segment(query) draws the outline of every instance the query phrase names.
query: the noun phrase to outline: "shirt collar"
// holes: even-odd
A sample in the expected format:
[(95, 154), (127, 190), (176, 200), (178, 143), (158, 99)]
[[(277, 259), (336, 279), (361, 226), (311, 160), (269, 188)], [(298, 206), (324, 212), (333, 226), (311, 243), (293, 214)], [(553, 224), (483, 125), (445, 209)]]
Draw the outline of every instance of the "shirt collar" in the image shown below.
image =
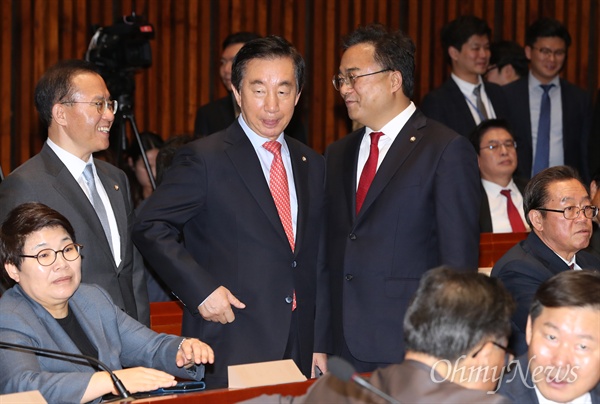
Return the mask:
[[(416, 107), (412, 101), (411, 101), (408, 107), (381, 128), (378, 132), (383, 132), (386, 136), (390, 137), (393, 142), (397, 136), (406, 123), (410, 118), (416, 110)], [(370, 128), (366, 127), (364, 137), (368, 137), (374, 130)]]
[[(252, 144), (255, 150), (264, 150), (263, 144), (271, 140), (259, 135), (250, 128), (245, 121), (242, 114), (239, 114), (238, 121), (244, 132)], [(285, 143), (284, 133), (281, 133), (275, 140), (282, 144), (281, 151), (289, 156), (289, 149), (286, 142)]]
[[(453, 73), (451, 73), (451, 77), (455, 82), (463, 94), (472, 95), (475, 88), (476, 87), (483, 84), (483, 80), (482, 80), (481, 76), (478, 76), (478, 83), (476, 84), (471, 83), (464, 80), (460, 78), (456, 75)], [(481, 91), (484, 91), (483, 87)]]
[(93, 161), (93, 157), (91, 154), (88, 161), (84, 161), (59, 146), (55, 143), (49, 138), (45, 141), (63, 163), (75, 179), (78, 179), (82, 174), (87, 164), (91, 163), (95, 172), (95, 167)]
[[(540, 87), (542, 83), (529, 71), (528, 75), (529, 79), (528, 81), (530, 90), (535, 89), (539, 91), (543, 91)], [(551, 90), (560, 88), (560, 80), (558, 75), (551, 80), (548, 84), (553, 84), (554, 86)]]

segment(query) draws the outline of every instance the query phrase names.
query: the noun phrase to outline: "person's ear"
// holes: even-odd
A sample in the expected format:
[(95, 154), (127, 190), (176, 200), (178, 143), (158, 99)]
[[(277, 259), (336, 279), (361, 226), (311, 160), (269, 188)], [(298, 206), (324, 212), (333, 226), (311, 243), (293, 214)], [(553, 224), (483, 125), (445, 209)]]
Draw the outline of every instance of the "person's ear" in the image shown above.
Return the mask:
[(66, 112), (66, 108), (64, 104), (56, 103), (52, 108), (52, 119), (57, 122), (57, 124), (61, 126), (65, 126), (67, 123)]
[(490, 358), (496, 348), (490, 341), (485, 342), (483, 346), (479, 346), (475, 349), (479, 351), (475, 357), (472, 356), (474, 352), (470, 352), (469, 355), (472, 361), (482, 366), (488, 365), (490, 361)]
[(391, 80), (392, 92), (402, 92), (403, 77), (400, 71), (392, 71), (391, 74)]
[(240, 108), (241, 108), (241, 95), (235, 87), (232, 84), (231, 89), (233, 93), (237, 103)]
[(20, 272), (18, 268), (13, 264), (5, 263), (4, 267), (9, 277), (18, 283), (20, 280)]
[(527, 320), (525, 336), (526, 342), (528, 346), (530, 345), (532, 338), (532, 326), (533, 321), (532, 320), (531, 315), (529, 315)]
[(452, 46), (449, 46), (448, 50), (448, 54), (451, 60), (456, 61), (458, 58), (459, 53), (460, 55), (460, 50)]
[(525, 52), (526, 57), (530, 62), (531, 58), (531, 54), (532, 48), (529, 46), (525, 46), (524, 50)]
[(528, 214), (529, 219), (533, 228), (539, 231), (543, 231), (543, 219), (542, 214), (539, 210), (532, 209)]

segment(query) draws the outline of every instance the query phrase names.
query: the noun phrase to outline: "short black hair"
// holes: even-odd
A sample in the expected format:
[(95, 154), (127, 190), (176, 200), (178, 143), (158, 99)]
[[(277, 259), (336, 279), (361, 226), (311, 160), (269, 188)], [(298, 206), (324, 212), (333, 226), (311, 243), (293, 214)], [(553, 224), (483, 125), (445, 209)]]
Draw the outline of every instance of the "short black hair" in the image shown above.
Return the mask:
[[(527, 183), (523, 197), (524, 212), (528, 225), (533, 228), (532, 224), (529, 218), (529, 211), (544, 207), (550, 199), (548, 192), (548, 188), (552, 183), (574, 179), (580, 182), (587, 191), (587, 187), (582, 181), (576, 170), (571, 167), (562, 165), (564, 166), (558, 166), (550, 167), (539, 172)], [(540, 211), (541, 217), (545, 217), (547, 211)]]
[(61, 227), (65, 229), (75, 243), (75, 232), (69, 221), (60, 213), (44, 204), (36, 202), (28, 202), (15, 207), (8, 215), (0, 228), (0, 263), (4, 268), (4, 264), (10, 264), (15, 265), (19, 270), (23, 259), (20, 255), (23, 254), (23, 249), (28, 236), (37, 231), (47, 228)]
[(242, 31), (243, 32), (238, 32), (228, 35), (225, 39), (222, 44), (222, 50), (225, 50), (229, 46), (235, 44), (244, 44), (253, 40), (262, 37), (257, 34), (252, 32)]
[(60, 61), (51, 67), (45, 72), (36, 85), (34, 92), (34, 101), (42, 122), (48, 129), (52, 122), (52, 109), (54, 105), (71, 97), (75, 90), (73, 84), (73, 80), (78, 74), (89, 73), (99, 74), (95, 65), (85, 60), (73, 59)]
[(544, 17), (537, 20), (527, 28), (525, 38), (525, 44), (530, 47), (533, 47), (538, 38), (553, 37), (559, 37), (564, 41), (567, 49), (570, 47), (571, 41), (571, 37), (566, 27), (562, 23), (557, 20), (545, 17)]
[(469, 135), (469, 139), (478, 154), (480, 153), (481, 144), (481, 140), (485, 133), (491, 129), (500, 128), (506, 130), (511, 136), (514, 141), (514, 135), (512, 132), (508, 123), (505, 119), (488, 119), (490, 120), (485, 120), (478, 124), (475, 128)]
[(411, 38), (400, 30), (389, 33), (383, 24), (374, 23), (357, 29), (342, 39), (342, 48), (344, 51), (355, 45), (363, 43), (368, 43), (374, 45), (374, 60), (384, 69), (389, 69), (400, 72), (402, 76), (402, 87), (404, 95), (409, 98), (412, 98), (414, 90), (415, 55), (416, 49), (415, 45)]
[(510, 65), (514, 68), (515, 72), (521, 77), (527, 76), (528, 70), (528, 60), (525, 54), (524, 48), (514, 41), (503, 40), (503, 41), (494, 42), (490, 46), (491, 55), (490, 60), (490, 67), (494, 67), (501, 71), (505, 66)]
[(485, 20), (472, 15), (464, 15), (446, 24), (441, 31), (441, 40), (445, 58), (448, 63), (451, 64), (451, 60), (448, 54), (448, 50), (451, 46), (460, 51), (462, 47), (473, 35), (486, 36), (490, 39), (491, 37), (491, 29)]
[(419, 287), (406, 313), (404, 320), (404, 335), (407, 350), (423, 353), (435, 357), (453, 361), (470, 352), (486, 338), (508, 338), (511, 328), (510, 318), (515, 306), (513, 299), (500, 280), (478, 273), (458, 272), (448, 267), (440, 267), (426, 272), (420, 281)]
[(562, 272), (552, 277), (541, 284), (534, 297), (530, 310), (530, 315), (533, 322), (541, 313), (543, 308), (562, 308), (566, 307), (583, 308), (590, 308), (600, 311), (600, 272), (593, 270), (572, 270)]
[(305, 80), (305, 64), (304, 60), (298, 51), (285, 39), (278, 36), (272, 35), (267, 37), (255, 39), (245, 44), (236, 55), (232, 67), (231, 81), (234, 88), (239, 92), (241, 83), (246, 71), (246, 67), (249, 61), (255, 59), (266, 59), (271, 60), (279, 58), (289, 58), (293, 61), (297, 88), (297, 93), (301, 92), (303, 88)]
[(175, 156), (181, 147), (194, 139), (191, 135), (183, 134), (173, 136), (166, 140), (160, 148), (156, 158), (156, 186), (160, 185), (163, 179), (165, 174), (170, 167)]

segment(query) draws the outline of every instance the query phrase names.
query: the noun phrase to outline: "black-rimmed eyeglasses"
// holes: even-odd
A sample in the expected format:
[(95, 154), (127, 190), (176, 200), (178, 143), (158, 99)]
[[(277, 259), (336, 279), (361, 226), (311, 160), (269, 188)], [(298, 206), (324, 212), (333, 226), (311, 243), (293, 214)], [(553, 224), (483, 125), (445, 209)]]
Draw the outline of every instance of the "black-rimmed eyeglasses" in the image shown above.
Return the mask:
[(53, 264), (56, 260), (58, 253), (61, 253), (66, 261), (75, 261), (80, 255), (80, 250), (84, 247), (81, 245), (76, 243), (72, 243), (67, 245), (61, 250), (46, 249), (42, 250), (35, 255), (19, 255), (19, 257), (28, 258), (36, 258), (39, 264), (43, 266), (49, 266)]
[(562, 210), (555, 209), (541, 208), (537, 208), (534, 210), (543, 211), (561, 213), (563, 213), (564, 218), (568, 220), (572, 220), (576, 219), (583, 210), (585, 218), (592, 219), (598, 215), (599, 209), (597, 206), (588, 205), (580, 208), (576, 206), (569, 206)]
[[(501, 349), (505, 352), (504, 365), (504, 367), (508, 367), (511, 363), (515, 356), (513, 352), (506, 346), (500, 344), (494, 341), (487, 341), (489, 342), (495, 346)], [(484, 344), (474, 353), (473, 353), (471, 357), (474, 358), (482, 351), (485, 346), (485, 344)]]
[(508, 141), (500, 142), (491, 142), (486, 146), (484, 146), (480, 147), (480, 150), (487, 149), (494, 151), (501, 150), (499, 149), (503, 146), (508, 150), (517, 148), (517, 144), (516, 141), (510, 140), (506, 140)]
[(115, 100), (110, 100), (102, 99), (104, 100), (90, 101), (89, 102), (83, 101), (63, 101), (59, 104), (86, 104), (96, 107), (99, 114), (104, 114), (108, 110), (114, 114), (118, 107), (118, 102)]
[(389, 69), (384, 69), (379, 71), (368, 73), (360, 75), (341, 75), (343, 74), (334, 75), (332, 79), (332, 83), (334, 87), (337, 91), (341, 90), (342, 84), (344, 84), (350, 88), (354, 88), (355, 82), (358, 78), (369, 76), (385, 72), (393, 70), (388, 68)]

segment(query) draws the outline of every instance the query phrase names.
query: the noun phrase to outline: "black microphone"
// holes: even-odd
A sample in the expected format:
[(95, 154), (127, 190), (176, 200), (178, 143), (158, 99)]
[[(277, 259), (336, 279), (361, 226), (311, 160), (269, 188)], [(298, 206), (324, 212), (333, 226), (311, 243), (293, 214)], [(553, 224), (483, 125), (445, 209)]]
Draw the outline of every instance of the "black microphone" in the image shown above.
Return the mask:
[(4, 342), (0, 341), (0, 348), (12, 349), (26, 351), (38, 354), (42, 354), (49, 357), (60, 360), (71, 359), (84, 359), (86, 362), (94, 364), (99, 368), (107, 372), (110, 376), (118, 392), (120, 397), (128, 401), (132, 401), (131, 393), (127, 390), (122, 382), (111, 369), (99, 360), (91, 356), (64, 352), (29, 346)]
[(352, 380), (357, 384), (384, 399), (386, 402), (394, 404), (400, 404), (400, 402), (395, 399), (374, 386), (357, 374), (351, 364), (339, 357), (332, 357), (328, 359), (328, 370), (337, 378), (345, 382)]

